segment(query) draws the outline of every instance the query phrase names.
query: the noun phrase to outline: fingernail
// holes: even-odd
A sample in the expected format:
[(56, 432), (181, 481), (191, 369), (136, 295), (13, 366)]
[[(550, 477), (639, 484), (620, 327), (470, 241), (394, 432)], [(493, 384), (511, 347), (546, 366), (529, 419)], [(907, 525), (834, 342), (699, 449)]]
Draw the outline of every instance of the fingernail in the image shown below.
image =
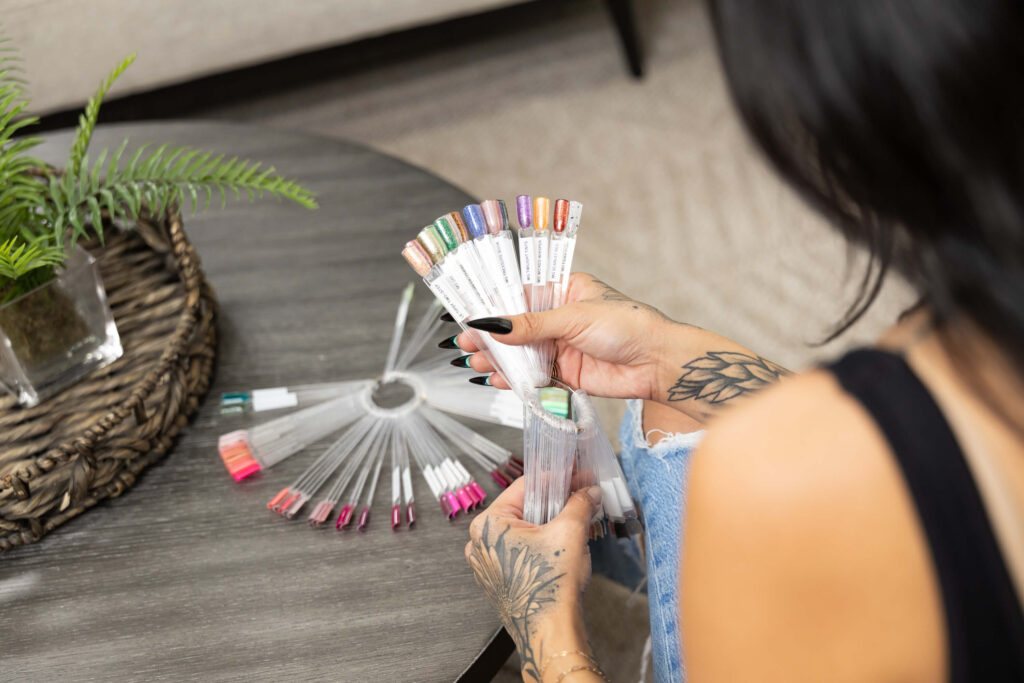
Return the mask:
[(494, 334), (506, 334), (511, 332), (513, 328), (511, 321), (505, 318), (495, 317), (487, 317), (469, 321), (466, 324), (472, 328)]
[(484, 386), (491, 386), (490, 382), (490, 378), (487, 376), (477, 376), (475, 377), (469, 378), (469, 382), (479, 385)]
[(443, 312), (439, 317), (441, 321), (452, 323), (456, 322), (453, 316), (447, 312)]
[(585, 490), (587, 494), (591, 499), (595, 507), (601, 506), (602, 500), (602, 489), (598, 486), (591, 486)]
[(438, 345), (439, 348), (444, 349), (459, 349), (459, 345), (455, 341), (458, 335), (452, 335), (454, 336), (445, 339), (441, 341)]
[(451, 365), (460, 368), (470, 368), (470, 360), (473, 354), (469, 354), (457, 358), (450, 361)]

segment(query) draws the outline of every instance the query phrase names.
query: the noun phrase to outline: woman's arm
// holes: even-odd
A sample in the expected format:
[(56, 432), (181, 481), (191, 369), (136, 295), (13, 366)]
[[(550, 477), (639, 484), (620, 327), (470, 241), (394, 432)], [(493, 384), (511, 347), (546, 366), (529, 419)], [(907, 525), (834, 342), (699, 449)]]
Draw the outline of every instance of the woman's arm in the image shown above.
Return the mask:
[(753, 393), (774, 383), (790, 373), (785, 368), (720, 335), (685, 324), (668, 321), (667, 343), (662, 356), (653, 400), (681, 411), (699, 421), (704, 421), (725, 406), (748, 397)]
[(515, 642), (520, 655), (523, 679), (529, 683), (549, 683), (563, 679), (568, 683), (606, 680), (588, 643), (582, 619), (581, 598), (590, 577), (590, 561), (587, 543), (590, 522), (600, 503), (600, 489), (596, 487), (575, 493), (558, 516), (546, 525), (537, 526), (521, 520), (524, 483), (520, 477), (470, 525), (471, 539), (464, 552), (476, 579)]
[[(556, 345), (556, 368), (562, 380), (593, 395), (620, 398), (640, 398), (655, 401), (681, 411), (701, 422), (721, 409), (776, 381), (788, 371), (731, 340), (694, 326), (674, 322), (650, 306), (633, 300), (590, 275), (575, 272), (570, 280), (569, 304), (551, 311), (472, 321), (470, 325), (495, 335), (500, 342), (518, 345), (553, 339)], [(468, 365), (480, 373), (491, 373), (494, 369), (481, 354), (473, 354)], [(457, 346), (469, 352), (478, 351), (470, 333), (457, 336)], [(500, 377), (492, 375), (493, 386), (507, 388)]]
[(680, 618), (687, 672), (691, 681), (757, 680), (763, 683), (813, 681), (946, 681), (941, 603), (927, 547), (902, 477), (881, 434), (860, 406), (843, 392), (830, 374), (822, 371), (799, 375), (718, 419), (695, 454), (690, 470), (680, 585)]

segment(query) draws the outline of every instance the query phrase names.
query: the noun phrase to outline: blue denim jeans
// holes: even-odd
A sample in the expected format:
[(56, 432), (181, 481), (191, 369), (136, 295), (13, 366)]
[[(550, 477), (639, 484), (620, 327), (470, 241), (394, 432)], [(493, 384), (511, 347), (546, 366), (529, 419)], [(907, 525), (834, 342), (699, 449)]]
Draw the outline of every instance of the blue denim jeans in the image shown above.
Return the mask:
[(628, 410), (621, 424), (619, 433), (622, 450), (622, 465), (633, 496), (640, 503), (645, 523), (647, 583), (651, 626), (652, 652), (655, 680), (659, 683), (675, 683), (685, 681), (685, 668), (681, 657), (678, 594), (679, 563), (688, 466), (691, 454), (703, 435), (703, 431), (686, 434), (670, 434), (653, 446), (649, 446), (642, 424), (642, 400), (628, 401)]

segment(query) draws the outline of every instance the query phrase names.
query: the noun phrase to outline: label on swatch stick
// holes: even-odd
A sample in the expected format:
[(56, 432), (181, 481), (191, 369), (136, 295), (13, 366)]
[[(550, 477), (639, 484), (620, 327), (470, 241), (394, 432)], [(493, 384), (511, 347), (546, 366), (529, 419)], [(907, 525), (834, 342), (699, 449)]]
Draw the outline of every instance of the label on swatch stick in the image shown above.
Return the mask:
[(552, 239), (550, 246), (550, 264), (547, 276), (548, 282), (560, 282), (563, 269), (566, 250), (566, 239)]
[(513, 306), (512, 313), (523, 313), (527, 310), (519, 266), (517, 262), (515, 249), (510, 234), (506, 233), (494, 241), (497, 253), (506, 281), (507, 292), (510, 302)]
[(511, 273), (507, 271), (507, 263), (502, 259), (500, 243), (499, 239), (494, 238), (487, 240), (487, 246), (489, 249), (488, 256), (492, 258), (499, 278), (497, 282), (506, 290), (510, 288), (512, 280)]
[(452, 291), (452, 286), (446, 275), (438, 273), (437, 277), (427, 283), (431, 290), (442, 303), (448, 311), (457, 321), (461, 322), (465, 320), (469, 317), (469, 313), (464, 307), (458, 297), (457, 293)]
[(519, 243), (520, 249), (520, 262), (522, 282), (525, 285), (530, 285), (537, 284), (536, 271), (536, 259), (535, 238), (529, 237), (520, 237)]
[(488, 290), (477, 275), (477, 271), (480, 266), (474, 259), (477, 254), (467, 250), (462, 250), (461, 253), (454, 254), (459, 257), (455, 264), (461, 269), (461, 274), (469, 285), (475, 302), (482, 307), (481, 310), (488, 310), (492, 304), (489, 299), (487, 294)]
[(265, 389), (255, 390), (251, 392), (252, 408), (253, 412), (258, 412), (278, 409), (286, 407), (294, 407), (298, 405), (297, 394), (288, 391), (284, 386), (279, 388)]
[(574, 236), (565, 239), (567, 243), (564, 254), (564, 264), (562, 267), (562, 272), (567, 282), (570, 275), (576, 242), (576, 237)]
[(468, 278), (465, 271), (458, 262), (453, 262), (452, 267), (446, 274), (453, 286), (458, 292), (461, 297), (461, 301), (469, 308), (475, 310), (487, 310), (487, 304), (482, 300), (480, 295)]
[(546, 284), (546, 279), (548, 272), (549, 254), (549, 240), (545, 238), (536, 238), (536, 249), (537, 267), (535, 271), (535, 284), (543, 285)]
[(517, 272), (515, 252), (511, 240), (499, 238), (494, 242), (502, 268), (506, 283), (511, 287), (521, 284), (521, 280), (517, 283), (514, 276)]

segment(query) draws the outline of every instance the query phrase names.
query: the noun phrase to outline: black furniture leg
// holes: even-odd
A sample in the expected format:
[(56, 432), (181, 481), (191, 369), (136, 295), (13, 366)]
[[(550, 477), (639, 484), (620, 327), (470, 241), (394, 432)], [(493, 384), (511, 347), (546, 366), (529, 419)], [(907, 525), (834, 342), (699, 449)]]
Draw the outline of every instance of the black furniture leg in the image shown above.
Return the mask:
[(644, 71), (643, 56), (636, 25), (632, 0), (605, 0), (620, 39), (630, 71), (635, 78), (642, 78)]
[(474, 661), (459, 677), (456, 683), (490, 683), (495, 676), (515, 650), (515, 643), (503, 627), (497, 630), (492, 638)]

